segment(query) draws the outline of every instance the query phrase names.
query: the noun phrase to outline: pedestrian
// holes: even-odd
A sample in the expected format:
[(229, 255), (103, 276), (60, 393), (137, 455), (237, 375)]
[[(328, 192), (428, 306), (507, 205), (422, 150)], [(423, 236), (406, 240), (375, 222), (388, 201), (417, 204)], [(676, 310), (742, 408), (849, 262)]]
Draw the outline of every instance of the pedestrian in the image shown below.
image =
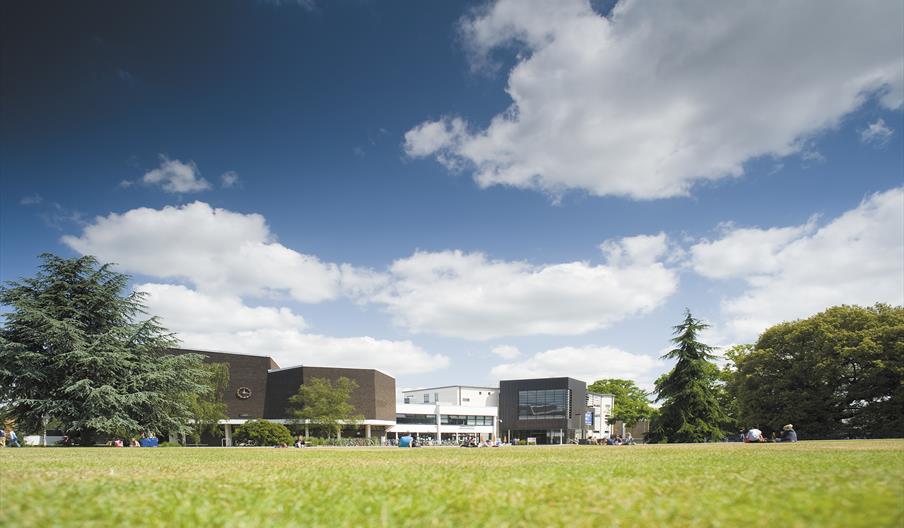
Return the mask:
[(2, 448), (6, 446), (6, 434), (2, 427), (0, 427), (0, 448)]
[(783, 427), (783, 430), (781, 440), (783, 442), (794, 442), (798, 441), (796, 432), (793, 427), (793, 424), (788, 424)]
[(14, 430), (10, 429), (9, 434), (9, 440), (8, 438), (9, 447), (21, 447), (19, 443), (17, 434)]

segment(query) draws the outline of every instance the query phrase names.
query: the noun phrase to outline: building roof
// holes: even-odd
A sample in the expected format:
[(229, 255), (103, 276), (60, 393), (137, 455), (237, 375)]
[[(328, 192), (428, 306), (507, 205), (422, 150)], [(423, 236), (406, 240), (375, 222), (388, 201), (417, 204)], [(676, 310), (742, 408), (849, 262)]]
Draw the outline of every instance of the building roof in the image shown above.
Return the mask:
[(401, 391), (403, 394), (411, 392), (416, 392), (436, 390), (442, 389), (453, 388), (470, 388), (479, 389), (498, 390), (498, 387), (484, 386), (460, 385), (449, 385), (447, 386), (443, 386), (423, 388), (411, 389)]

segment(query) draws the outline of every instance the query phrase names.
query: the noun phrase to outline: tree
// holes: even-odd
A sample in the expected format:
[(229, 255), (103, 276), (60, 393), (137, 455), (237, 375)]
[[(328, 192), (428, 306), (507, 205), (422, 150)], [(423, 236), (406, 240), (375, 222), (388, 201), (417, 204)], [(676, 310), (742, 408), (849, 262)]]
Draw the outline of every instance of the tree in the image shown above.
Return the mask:
[(325, 431), (328, 437), (334, 435), (338, 436), (343, 424), (354, 424), (364, 418), (356, 413), (354, 406), (349, 402), (352, 392), (358, 388), (358, 384), (353, 380), (344, 376), (338, 378), (334, 386), (329, 379), (322, 378), (314, 378), (300, 386), (297, 394), (291, 397), (289, 401), (293, 406), (289, 411), (296, 419), (306, 421), (319, 427)]
[(291, 444), (293, 440), (291, 433), (288, 428), (281, 424), (271, 422), (264, 420), (249, 420), (237, 429), (235, 435), (236, 440), (240, 443), (250, 444), (258, 446), (270, 446), (284, 444)]
[(209, 363), (201, 365), (201, 369), (205, 375), (203, 381), (207, 388), (205, 394), (194, 394), (190, 401), (191, 426), (192, 430), (191, 437), (195, 443), (199, 443), (202, 434), (206, 433), (216, 436), (222, 436), (222, 432), (219, 426), (219, 421), (228, 418), (226, 405), (223, 400), (224, 394), (228, 387), (230, 377), (228, 363)]
[(723, 435), (723, 425), (729, 421), (720, 405), (715, 384), (718, 370), (710, 360), (714, 359), (712, 348), (698, 341), (698, 333), (709, 326), (695, 317), (686, 309), (684, 322), (674, 327), (675, 336), (671, 341), (677, 346), (662, 357), (677, 360), (675, 367), (656, 382), (657, 401), (663, 401), (659, 416), (652, 427), (650, 436), (652, 441), (667, 442), (699, 442), (720, 440)]
[(588, 386), (587, 390), (591, 392), (614, 395), (614, 405), (609, 418), (609, 422), (622, 421), (626, 426), (631, 427), (641, 420), (650, 420), (656, 411), (650, 404), (649, 393), (638, 387), (632, 380), (618, 379), (601, 379)]
[(128, 283), (128, 277), (98, 263), (92, 256), (65, 259), (44, 253), (39, 272), (34, 277), (8, 283), (0, 288), (0, 304), (10, 307), (0, 332), (0, 406), (24, 429), (37, 430), (44, 419), (57, 421), (70, 435), (82, 437), (82, 443), (90, 443), (96, 433), (125, 436), (144, 431), (187, 432), (190, 398), (205, 392), (205, 386), (197, 382), (202, 357), (195, 354), (174, 356), (163, 352), (178, 343), (173, 335), (165, 330), (154, 317), (146, 318), (142, 292), (119, 295)]
[(766, 330), (755, 344), (732, 357), (735, 371), (728, 387), (737, 400), (741, 419), (748, 423), (775, 430), (788, 423), (793, 423), (798, 431), (807, 438), (904, 437), (904, 308), (878, 304), (872, 307), (836, 306), (806, 319), (778, 324)]

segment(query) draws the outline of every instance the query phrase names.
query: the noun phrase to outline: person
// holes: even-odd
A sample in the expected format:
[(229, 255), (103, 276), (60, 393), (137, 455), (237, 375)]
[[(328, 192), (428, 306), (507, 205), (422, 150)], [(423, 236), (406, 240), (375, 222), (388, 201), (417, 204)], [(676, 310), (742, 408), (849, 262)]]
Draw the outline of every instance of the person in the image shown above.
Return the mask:
[(6, 446), (6, 434), (2, 427), (0, 427), (0, 448), (2, 448)]
[(130, 447), (141, 447), (139, 442), (137, 438), (135, 437), (133, 437), (130, 442)]
[(120, 439), (115, 439), (113, 442), (113, 446), (115, 447), (122, 448), (124, 444), (123, 445), (123, 441)]
[(765, 437), (763, 436), (762, 431), (755, 427), (750, 428), (745, 436), (744, 441), (746, 443), (752, 443), (765, 442)]
[(623, 442), (623, 445), (633, 445), (636, 443), (635, 442), (631, 433), (629, 432), (628, 432)]
[(781, 440), (783, 442), (796, 442), (798, 441), (796, 432), (793, 427), (793, 424), (788, 424), (783, 427), (783, 430)]
[(17, 434), (14, 430), (10, 429), (8, 436), (9, 437), (8, 439), (9, 447), (21, 447), (19, 443)]
[(302, 435), (298, 435), (295, 443), (295, 447), (298, 448), (303, 448), (305, 445), (305, 441)]
[(606, 441), (606, 445), (616, 445), (614, 435), (610, 435), (607, 439)]

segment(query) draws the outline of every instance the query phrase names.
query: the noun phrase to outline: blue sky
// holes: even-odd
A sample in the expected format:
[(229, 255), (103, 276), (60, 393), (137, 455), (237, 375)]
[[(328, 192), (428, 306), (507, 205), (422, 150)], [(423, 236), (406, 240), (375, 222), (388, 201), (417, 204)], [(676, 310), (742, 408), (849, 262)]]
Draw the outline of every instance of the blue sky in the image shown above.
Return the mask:
[(842, 3), (806, 2), (767, 10), (692, 2), (681, 6), (598, 2), (348, 2), (162, 2), (145, 6), (114, 3), (3, 5), (0, 123), (0, 279), (9, 280), (33, 274), (43, 251), (72, 257), (86, 252), (119, 264), (149, 296), (148, 305), (191, 346), (274, 356), (283, 364), (374, 366), (396, 375), (400, 387), (494, 383), (500, 378), (551, 375), (631, 377), (646, 387), (669, 366), (659, 358), (685, 306), (714, 325), (707, 337), (714, 346), (751, 341), (771, 323), (810, 315), (834, 304), (904, 303), (904, 117), (904, 8), (896, 2), (863, 3), (855, 13)]

